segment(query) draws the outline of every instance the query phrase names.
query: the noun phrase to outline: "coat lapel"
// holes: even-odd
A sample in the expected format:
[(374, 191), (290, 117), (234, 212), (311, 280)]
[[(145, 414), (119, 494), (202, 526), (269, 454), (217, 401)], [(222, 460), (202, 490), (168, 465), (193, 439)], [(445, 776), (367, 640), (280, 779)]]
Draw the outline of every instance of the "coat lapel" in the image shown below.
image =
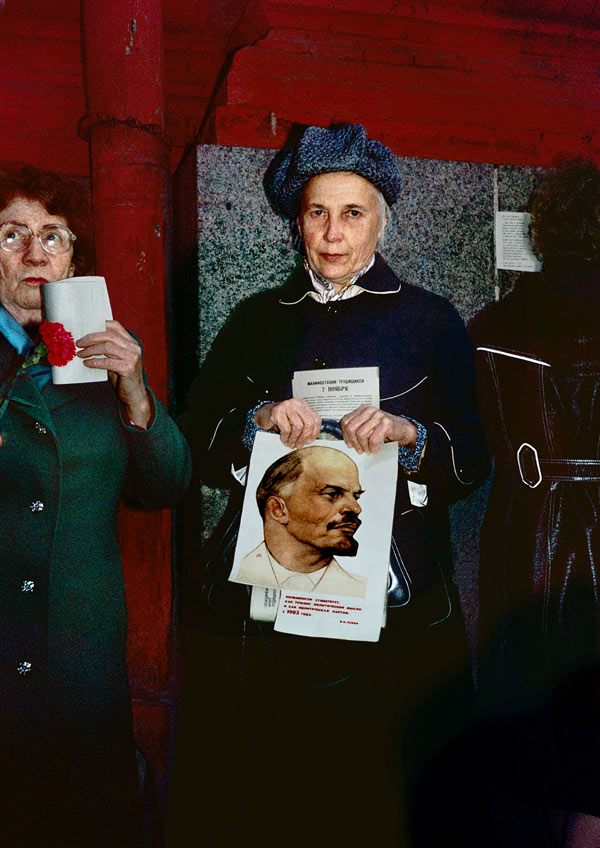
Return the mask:
[[(52, 407), (42, 395), (36, 384), (28, 374), (24, 373), (19, 375), (10, 388), (9, 393), (9, 405), (21, 411), (53, 432), (54, 428), (52, 417), (50, 411)], [(23, 358), (16, 354), (12, 347), (4, 338), (0, 336), (0, 397), (4, 397), (8, 382), (12, 377), (15, 367), (19, 368)], [(54, 388), (49, 383), (47, 388)], [(48, 397), (53, 397), (51, 392)]]
[(27, 415), (54, 432), (54, 424), (48, 407), (37, 386), (30, 376), (25, 374), (18, 377), (10, 391), (10, 397), (9, 404), (25, 413)]
[[(10, 389), (10, 404), (17, 408), (49, 429), (54, 433), (54, 427), (52, 413), (60, 407), (77, 399), (86, 389), (86, 384), (72, 384), (56, 386), (50, 381), (46, 384), (41, 392), (32, 378), (26, 373), (19, 376)], [(6, 389), (6, 378), (15, 364), (15, 357), (21, 362), (22, 357), (16, 355), (13, 349), (4, 338), (0, 336), (0, 398)]]

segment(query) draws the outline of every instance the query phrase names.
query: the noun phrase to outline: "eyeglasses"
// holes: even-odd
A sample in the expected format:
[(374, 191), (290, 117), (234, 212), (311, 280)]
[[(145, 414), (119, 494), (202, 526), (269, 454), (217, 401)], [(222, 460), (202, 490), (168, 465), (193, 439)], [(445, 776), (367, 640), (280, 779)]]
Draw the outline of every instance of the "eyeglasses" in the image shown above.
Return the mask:
[(27, 225), (8, 222), (0, 225), (0, 249), (9, 252), (18, 252), (26, 250), (29, 246), (33, 238), (37, 238), (44, 251), (51, 255), (61, 255), (66, 253), (71, 249), (76, 237), (68, 228), (60, 225), (49, 225), (42, 228), (36, 235)]

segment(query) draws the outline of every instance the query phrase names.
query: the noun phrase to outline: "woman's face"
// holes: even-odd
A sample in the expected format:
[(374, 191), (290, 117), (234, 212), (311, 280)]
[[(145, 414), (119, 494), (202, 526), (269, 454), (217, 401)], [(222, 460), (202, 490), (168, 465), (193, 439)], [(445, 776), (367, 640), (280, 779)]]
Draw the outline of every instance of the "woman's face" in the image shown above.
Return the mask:
[(364, 266), (373, 254), (385, 223), (382, 219), (378, 192), (371, 183), (359, 175), (348, 172), (332, 172), (313, 177), (304, 188), (301, 201), (301, 210), (297, 221), (309, 264), (312, 269), (329, 280), (335, 286), (343, 286)]
[[(18, 252), (10, 252), (0, 249), (0, 303), (16, 320), (23, 327), (40, 325), (42, 318), (42, 304), (41, 285), (47, 282), (52, 282), (72, 276), (74, 271), (72, 246), (67, 253), (60, 255), (52, 255), (45, 252), (37, 238), (33, 238), (26, 249)], [(68, 226), (66, 219), (62, 216), (51, 215), (40, 202), (17, 197), (0, 212), (0, 226), (5, 223), (22, 224), (28, 226), (35, 235), (48, 225), (57, 225)]]

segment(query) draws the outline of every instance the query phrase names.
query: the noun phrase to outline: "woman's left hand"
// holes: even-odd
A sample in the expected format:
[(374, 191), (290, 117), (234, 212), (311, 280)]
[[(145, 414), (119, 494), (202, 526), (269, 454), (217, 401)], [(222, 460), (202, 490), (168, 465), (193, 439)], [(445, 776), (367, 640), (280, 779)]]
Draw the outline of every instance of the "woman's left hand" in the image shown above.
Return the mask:
[(88, 334), (75, 341), (78, 348), (83, 348), (77, 353), (87, 367), (104, 369), (108, 371), (108, 376), (125, 410), (125, 416), (136, 425), (145, 429), (149, 423), (151, 412), (149, 397), (143, 380), (141, 347), (119, 322), (112, 320), (106, 320), (106, 331)]
[(417, 436), (417, 428), (415, 424), (405, 418), (388, 413), (372, 406), (362, 405), (355, 410), (343, 417), (340, 422), (345, 443), (348, 447), (352, 447), (360, 454), (365, 453), (369, 454), (378, 452), (380, 445), (384, 442), (396, 441), (401, 445), (407, 445), (414, 449)]

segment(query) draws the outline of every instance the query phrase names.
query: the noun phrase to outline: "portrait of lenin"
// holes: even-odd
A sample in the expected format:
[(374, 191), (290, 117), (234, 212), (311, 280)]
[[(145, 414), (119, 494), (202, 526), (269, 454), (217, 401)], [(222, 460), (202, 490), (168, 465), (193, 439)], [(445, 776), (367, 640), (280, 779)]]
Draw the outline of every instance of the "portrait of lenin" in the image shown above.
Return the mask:
[(314, 445), (289, 452), (271, 464), (264, 473), (256, 491), (256, 502), (263, 522), (264, 540), (241, 560), (236, 581), (281, 589), (364, 598), (368, 578), (346, 570), (337, 562), (337, 558), (357, 556), (358, 546), (355, 534), (361, 524), (359, 499), (362, 493), (356, 463), (342, 451), (324, 446)]

